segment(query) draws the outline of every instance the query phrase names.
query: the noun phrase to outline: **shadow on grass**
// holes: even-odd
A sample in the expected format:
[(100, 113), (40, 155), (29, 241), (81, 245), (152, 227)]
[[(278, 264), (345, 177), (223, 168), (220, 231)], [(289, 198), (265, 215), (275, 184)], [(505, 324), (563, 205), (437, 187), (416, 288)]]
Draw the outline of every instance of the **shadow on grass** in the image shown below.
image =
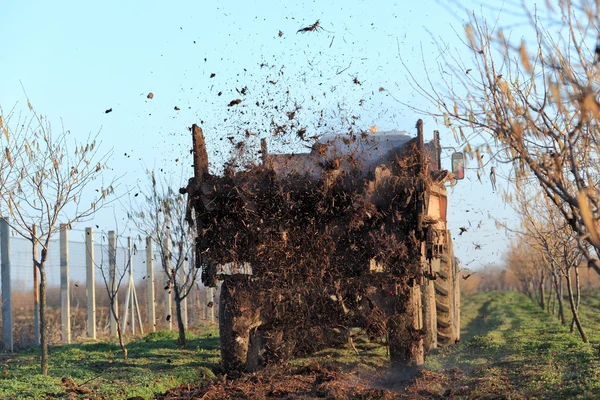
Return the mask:
[(482, 336), (498, 329), (504, 322), (504, 318), (493, 305), (493, 299), (489, 299), (482, 304), (483, 305), (479, 308), (477, 316), (466, 325), (461, 335), (463, 341), (469, 341), (477, 336)]

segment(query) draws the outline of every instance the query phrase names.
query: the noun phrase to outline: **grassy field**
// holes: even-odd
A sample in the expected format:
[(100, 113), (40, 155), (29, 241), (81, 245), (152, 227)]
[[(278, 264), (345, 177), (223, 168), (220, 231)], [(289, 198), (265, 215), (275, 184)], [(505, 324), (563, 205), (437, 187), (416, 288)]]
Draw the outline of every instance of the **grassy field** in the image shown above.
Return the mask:
[(139, 340), (131, 342), (127, 347), (129, 351), (129, 360), (123, 360), (119, 345), (111, 343), (99, 343), (77, 344), (55, 347), (50, 350), (50, 375), (46, 377), (39, 375), (39, 359), (37, 350), (20, 352), (15, 355), (1, 354), (0, 359), (0, 399), (53, 398), (57, 397), (78, 398), (103, 398), (107, 399), (150, 398), (180, 384), (198, 384), (214, 377), (214, 371), (218, 371), (219, 353), (217, 331), (214, 327), (205, 329), (196, 334), (187, 335), (188, 344), (186, 349), (180, 350), (177, 345), (177, 333), (165, 331), (150, 334)]
[(586, 296), (582, 306), (583, 320), (592, 344), (583, 344), (577, 333), (569, 333), (569, 328), (561, 325), (554, 316), (548, 315), (522, 294), (511, 292), (488, 292), (465, 297), (462, 307), (463, 322), (462, 341), (460, 345), (434, 351), (413, 383), (408, 389), (416, 397), (432, 397), (440, 395), (469, 398), (553, 398), (557, 399), (574, 398), (600, 398), (600, 360), (598, 349), (600, 334), (597, 328), (600, 321), (600, 294), (591, 294)]
[[(389, 371), (385, 347), (359, 338), (356, 342), (357, 353), (352, 349), (335, 349), (322, 351), (310, 357), (291, 361), (290, 369), (313, 365), (332, 367), (341, 375), (371, 387), (391, 389), (401, 398), (509, 398), (514, 399), (545, 398), (600, 398), (600, 360), (598, 349), (600, 342), (600, 293), (586, 294), (582, 306), (582, 317), (592, 343), (583, 345), (577, 333), (569, 333), (568, 326), (561, 326), (555, 316), (548, 315), (522, 294), (511, 292), (488, 292), (465, 297), (462, 306), (463, 331), (461, 344), (442, 349), (435, 349), (428, 356), (425, 365), (413, 379)], [(149, 335), (128, 345), (130, 360), (123, 361), (118, 345), (105, 343), (78, 344), (53, 348), (51, 353), (50, 377), (38, 376), (38, 357), (35, 351), (20, 352), (15, 355), (2, 355), (0, 359), (0, 399), (10, 399), (56, 397), (121, 399), (136, 398), (148, 399), (178, 385), (197, 385), (213, 380), (220, 370), (216, 329), (212, 328), (196, 334), (190, 334), (188, 348), (184, 350), (177, 349), (175, 332), (161, 332)]]

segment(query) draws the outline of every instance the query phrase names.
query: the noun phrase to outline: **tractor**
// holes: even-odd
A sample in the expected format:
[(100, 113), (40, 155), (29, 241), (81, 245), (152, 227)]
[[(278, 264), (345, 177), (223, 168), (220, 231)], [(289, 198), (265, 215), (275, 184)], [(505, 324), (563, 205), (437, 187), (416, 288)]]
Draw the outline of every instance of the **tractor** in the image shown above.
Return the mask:
[(460, 152), (452, 155), (452, 172), (440, 168), (442, 151), (438, 130), (430, 142), (424, 142), (423, 122), (418, 120), (416, 138), (399, 131), (324, 135), (315, 142), (308, 153), (270, 154), (266, 139), (261, 140), (260, 157), (255, 164), (241, 168), (229, 164), (220, 175), (209, 173), (207, 152), (202, 129), (195, 124), (192, 128), (194, 164), (194, 175), (180, 192), (188, 195), (188, 219), (197, 229), (195, 252), (196, 267), (202, 269), (202, 282), (208, 287), (221, 286), (219, 302), (219, 326), (223, 367), (228, 371), (253, 371), (264, 365), (333, 346), (354, 346), (352, 339), (359, 335), (387, 344), (392, 364), (402, 368), (414, 368), (424, 362), (425, 353), (432, 348), (453, 344), (460, 340), (460, 312), (459, 269), (447, 223), (447, 186), (464, 177), (464, 158)]

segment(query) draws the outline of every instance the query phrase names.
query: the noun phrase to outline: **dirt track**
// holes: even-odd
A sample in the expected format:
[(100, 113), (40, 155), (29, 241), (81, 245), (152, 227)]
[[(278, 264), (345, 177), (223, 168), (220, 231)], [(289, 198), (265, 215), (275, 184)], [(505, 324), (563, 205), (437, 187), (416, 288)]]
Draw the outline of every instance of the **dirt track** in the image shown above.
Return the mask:
[(268, 368), (257, 373), (243, 376), (235, 380), (224, 380), (195, 388), (186, 386), (172, 390), (157, 398), (162, 400), (185, 399), (204, 399), (208, 400), (227, 399), (349, 399), (390, 399), (403, 398), (400, 394), (386, 389), (369, 387), (365, 382), (373, 380), (373, 376), (368, 379), (359, 377), (358, 374), (342, 372), (334, 367), (323, 367), (316, 364), (305, 367), (293, 367), (285, 366)]

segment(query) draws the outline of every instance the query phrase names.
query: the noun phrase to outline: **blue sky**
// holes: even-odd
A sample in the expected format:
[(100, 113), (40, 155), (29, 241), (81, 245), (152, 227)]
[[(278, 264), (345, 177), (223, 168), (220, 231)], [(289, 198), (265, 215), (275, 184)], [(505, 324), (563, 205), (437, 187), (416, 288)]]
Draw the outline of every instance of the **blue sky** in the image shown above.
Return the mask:
[[(435, 76), (441, 57), (434, 40), (440, 38), (458, 48), (465, 8), (480, 9), (479, 1), (463, 2), (462, 6), (429, 0), (416, 2), (390, 1), (354, 1), (306, 2), (237, 1), (221, 2), (75, 2), (16, 1), (3, 4), (0, 14), (0, 107), (26, 111), (25, 89), (35, 109), (52, 120), (56, 130), (62, 124), (81, 140), (97, 133), (105, 151), (114, 151), (110, 164), (116, 175), (124, 175), (120, 181), (121, 192), (143, 182), (145, 168), (156, 168), (175, 181), (191, 176), (189, 151), (192, 142), (187, 128), (196, 122), (204, 128), (214, 169), (224, 160), (226, 137), (247, 128), (260, 134), (268, 131), (270, 120), (282, 112), (274, 106), (299, 104), (309, 130), (332, 129), (343, 125), (343, 116), (355, 115), (360, 129), (375, 125), (381, 130), (401, 129), (413, 134), (416, 119), (423, 117), (427, 135), (439, 128), (445, 145), (457, 146), (441, 121), (416, 115), (400, 102), (428, 106), (410, 87), (400, 56), (418, 79), (425, 79), (424, 70)], [(450, 222), (455, 242), (455, 252), (469, 268), (500, 262), (500, 255), (509, 242), (504, 231), (498, 231), (489, 213), (502, 220), (515, 220), (508, 207), (493, 193), (488, 179), (478, 182), (472, 170), (466, 180), (450, 190)], [(124, 217), (120, 203), (115, 210), (103, 210), (92, 223), (107, 231)], [(320, 20), (321, 32), (295, 33), (299, 29)], [(319, 110), (324, 110), (331, 123), (325, 129), (319, 121)], [(244, 102), (234, 109), (226, 106), (231, 100), (243, 97)], [(458, 236), (458, 226), (470, 227), (468, 233)], [(449, 168), (449, 151), (442, 162)], [(246, 87), (246, 97), (235, 91)], [(155, 98), (146, 99), (151, 91)]]

